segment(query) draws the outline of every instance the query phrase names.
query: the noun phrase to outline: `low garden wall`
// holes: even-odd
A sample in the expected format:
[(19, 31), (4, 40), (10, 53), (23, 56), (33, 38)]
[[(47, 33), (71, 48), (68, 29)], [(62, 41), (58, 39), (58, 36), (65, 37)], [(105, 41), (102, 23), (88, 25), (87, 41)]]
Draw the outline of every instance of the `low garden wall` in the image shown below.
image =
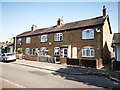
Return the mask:
[(120, 61), (113, 61), (113, 70), (116, 70), (120, 71)]
[(80, 59), (73, 59), (67, 58), (67, 64), (70, 65), (80, 65), (79, 60)]
[[(28, 55), (22, 55), (22, 60), (23, 59), (33, 61), (45, 62), (52, 63), (58, 63), (70, 65), (75, 65), (87, 67), (97, 68), (101, 68), (102, 66), (102, 59), (96, 59), (98, 60), (92, 59), (94, 60), (81, 59), (77, 59), (63, 58), (58, 57), (46, 56), (42, 56)], [(115, 66), (112, 68), (117, 69), (120, 64), (120, 61), (119, 64), (115, 62), (114, 61)], [(21, 57), (21, 55), (19, 54), (17, 54), (16, 57), (20, 59)]]
[(89, 67), (96, 68), (96, 60), (87, 60), (84, 59), (80, 60), (80, 65), (82, 66)]

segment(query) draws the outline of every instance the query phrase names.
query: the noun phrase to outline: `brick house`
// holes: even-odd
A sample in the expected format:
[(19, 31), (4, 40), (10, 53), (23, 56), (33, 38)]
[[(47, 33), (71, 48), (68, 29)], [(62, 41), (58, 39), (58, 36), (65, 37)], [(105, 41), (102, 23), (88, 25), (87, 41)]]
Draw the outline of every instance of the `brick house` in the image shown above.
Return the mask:
[(104, 5), (103, 8), (103, 15), (98, 17), (88, 19), (84, 20), (77, 21), (68, 23), (65, 23), (64, 24), (63, 19), (59, 18), (57, 22), (57, 25), (45, 28), (37, 29), (37, 26), (32, 24), (31, 31), (24, 32), (18, 35), (17, 34), (16, 40), (17, 38), (16, 47), (17, 49), (22, 48), (24, 54), (30, 54), (34, 55), (35, 50), (40, 50), (41, 52), (41, 53), (45, 54), (45, 50), (49, 51), (48, 52), (48, 55), (56, 57), (62, 60), (63, 59), (67, 58), (83, 60), (99, 60), (99, 59), (103, 60), (104, 65), (105, 64), (110, 61), (111, 56), (110, 58), (111, 39), (110, 40), (112, 32), (111, 29), (109, 17), (106, 13), (106, 9)]
[(120, 61), (120, 41), (119, 36), (120, 38), (120, 33), (114, 33), (113, 37), (112, 46), (114, 49), (115, 53), (115, 57), (116, 61)]
[(120, 41), (119, 36), (120, 38), (120, 33), (114, 33), (112, 43), (113, 50), (115, 53), (115, 60), (113, 62), (113, 69), (115, 70), (119, 70), (120, 72), (120, 66), (119, 68), (120, 64)]

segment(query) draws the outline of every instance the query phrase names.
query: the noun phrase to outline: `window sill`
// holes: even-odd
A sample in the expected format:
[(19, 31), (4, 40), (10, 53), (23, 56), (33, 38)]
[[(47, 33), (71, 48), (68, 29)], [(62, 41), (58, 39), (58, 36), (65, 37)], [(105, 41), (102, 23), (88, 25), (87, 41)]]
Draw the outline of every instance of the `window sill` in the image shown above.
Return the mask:
[(94, 58), (96, 56), (82, 56), (82, 58)]
[(39, 42), (42, 43), (47, 43), (47, 41), (45, 42)]
[(19, 45), (23, 45), (21, 44), (16, 44)]
[(59, 57), (61, 55), (53, 55)]
[(63, 42), (63, 40), (59, 41), (53, 41), (56, 42)]
[(84, 40), (94, 40), (94, 38), (90, 38), (92, 39), (81, 39)]

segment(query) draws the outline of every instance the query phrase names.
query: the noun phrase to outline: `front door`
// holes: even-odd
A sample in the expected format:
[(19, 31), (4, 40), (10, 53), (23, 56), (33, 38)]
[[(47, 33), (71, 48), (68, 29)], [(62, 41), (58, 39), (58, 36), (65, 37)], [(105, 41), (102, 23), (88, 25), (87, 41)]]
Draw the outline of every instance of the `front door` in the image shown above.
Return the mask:
[(68, 57), (68, 48), (61, 48), (61, 56), (64, 57)]

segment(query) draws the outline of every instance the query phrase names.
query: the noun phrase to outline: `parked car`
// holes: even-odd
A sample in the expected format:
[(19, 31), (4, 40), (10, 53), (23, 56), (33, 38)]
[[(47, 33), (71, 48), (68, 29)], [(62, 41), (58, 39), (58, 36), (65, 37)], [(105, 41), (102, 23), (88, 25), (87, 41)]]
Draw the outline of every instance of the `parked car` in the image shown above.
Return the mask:
[(16, 55), (11, 53), (3, 53), (5, 54), (0, 54), (0, 60), (3, 61), (16, 61)]

